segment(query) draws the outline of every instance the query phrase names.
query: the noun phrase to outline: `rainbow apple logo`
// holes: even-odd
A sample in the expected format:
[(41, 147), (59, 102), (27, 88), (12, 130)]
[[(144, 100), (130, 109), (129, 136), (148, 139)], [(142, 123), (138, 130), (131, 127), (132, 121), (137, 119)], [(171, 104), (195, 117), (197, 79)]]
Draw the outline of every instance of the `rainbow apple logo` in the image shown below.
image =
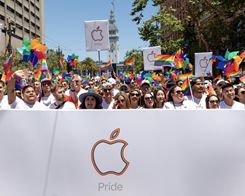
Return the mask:
[(110, 135), (110, 139), (109, 140), (105, 140), (103, 139), (96, 142), (93, 146), (91, 152), (91, 158), (93, 166), (99, 175), (104, 176), (111, 174), (117, 176), (121, 176), (127, 169), (129, 165), (129, 163), (126, 159), (124, 155), (124, 151), (126, 147), (128, 144), (126, 141), (119, 139), (116, 140), (120, 133), (120, 128), (116, 128)]
[(91, 32), (92, 39), (95, 41), (102, 41), (103, 39), (102, 30), (101, 30), (99, 25), (96, 29)]

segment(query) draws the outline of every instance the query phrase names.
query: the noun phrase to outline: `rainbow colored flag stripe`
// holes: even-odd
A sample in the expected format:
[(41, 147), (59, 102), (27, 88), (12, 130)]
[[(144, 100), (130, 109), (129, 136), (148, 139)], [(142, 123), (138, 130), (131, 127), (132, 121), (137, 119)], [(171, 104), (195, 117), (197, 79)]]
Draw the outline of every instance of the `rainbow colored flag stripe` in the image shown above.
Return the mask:
[(237, 77), (241, 75), (241, 71), (240, 70), (238, 71), (234, 71), (225, 75), (227, 75), (227, 77)]
[(135, 65), (136, 58), (135, 57), (131, 57), (133, 58), (128, 59), (123, 63), (126, 65)]
[(175, 57), (172, 55), (158, 55), (155, 57), (155, 61), (154, 66), (158, 66), (169, 67), (175, 67)]
[(110, 60), (106, 65), (102, 66), (101, 65), (101, 69), (105, 69), (110, 68), (111, 64)]
[(182, 85), (182, 89), (185, 96), (190, 96), (191, 94), (191, 90), (189, 78), (187, 77), (184, 81)]
[(178, 76), (179, 80), (186, 80), (188, 78), (193, 78), (193, 74), (191, 72), (189, 73), (183, 74)]

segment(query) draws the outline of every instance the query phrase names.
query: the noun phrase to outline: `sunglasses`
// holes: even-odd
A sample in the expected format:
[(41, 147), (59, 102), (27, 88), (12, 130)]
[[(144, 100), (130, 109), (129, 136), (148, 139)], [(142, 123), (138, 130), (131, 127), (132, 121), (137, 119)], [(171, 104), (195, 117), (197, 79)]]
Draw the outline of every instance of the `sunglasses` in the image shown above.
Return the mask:
[(104, 89), (104, 92), (109, 92), (113, 89)]
[(118, 103), (124, 103), (126, 101), (123, 99), (121, 100), (117, 100)]
[(244, 94), (245, 94), (245, 91), (242, 91), (239, 93)]
[(214, 104), (215, 103), (219, 103), (219, 101), (217, 100), (210, 100), (209, 103)]
[(152, 101), (153, 97), (145, 97), (145, 100), (150, 100), (151, 99)]
[(182, 93), (183, 95), (184, 91), (180, 90), (178, 90), (177, 89), (176, 94), (181, 94)]
[(131, 96), (135, 96), (138, 97), (141, 96), (137, 93), (131, 93)]
[(74, 80), (75, 84), (76, 83), (82, 82), (79, 80)]
[(51, 83), (49, 82), (46, 82), (42, 83), (42, 86), (47, 86), (45, 85), (51, 86)]

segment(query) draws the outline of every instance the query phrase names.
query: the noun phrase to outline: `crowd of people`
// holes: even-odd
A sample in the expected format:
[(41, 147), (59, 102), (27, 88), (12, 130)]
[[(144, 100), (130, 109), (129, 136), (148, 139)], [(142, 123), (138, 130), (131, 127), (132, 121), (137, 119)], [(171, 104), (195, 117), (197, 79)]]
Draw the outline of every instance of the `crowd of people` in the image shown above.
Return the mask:
[[(120, 109), (169, 109), (173, 110), (178, 109), (190, 109), (194, 110), (199, 109), (245, 109), (245, 86), (242, 82), (235, 84), (229, 81), (223, 79), (215, 80), (206, 80), (202, 77), (193, 78), (190, 82), (191, 96), (185, 96), (182, 87), (183, 83), (181, 80), (173, 81), (168, 81), (164, 87), (154, 88), (149, 80), (145, 79), (139, 83), (133, 79), (128, 83), (113, 79), (115, 78), (103, 79), (92, 78), (84, 83), (81, 75), (73, 74), (70, 81), (63, 79), (57, 82), (53, 82), (52, 80), (45, 78), (40, 81), (33, 81), (23, 86), (21, 90), (15, 88), (17, 78), (23, 77), (24, 71), (20, 70), (13, 73), (7, 84), (3, 81), (0, 81), (0, 109), (47, 110), (51, 109), (68, 110), (101, 109), (109, 110)], [(210, 93), (207, 88), (211, 85), (215, 89), (215, 93)]]

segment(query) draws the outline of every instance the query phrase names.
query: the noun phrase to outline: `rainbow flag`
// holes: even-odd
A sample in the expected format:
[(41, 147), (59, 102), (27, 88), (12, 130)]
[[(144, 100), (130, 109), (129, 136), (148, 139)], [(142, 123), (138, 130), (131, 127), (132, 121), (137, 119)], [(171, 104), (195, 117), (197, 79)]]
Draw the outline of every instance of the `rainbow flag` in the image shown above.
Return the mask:
[(109, 61), (106, 65), (102, 66), (101, 65), (101, 69), (105, 69), (110, 67), (111, 66), (111, 62)]
[(212, 85), (208, 86), (207, 91), (208, 89), (208, 94), (211, 95), (217, 95)]
[(59, 66), (60, 68), (64, 67), (63, 59), (62, 56), (60, 56), (59, 61)]
[(127, 59), (124, 63), (124, 65), (132, 65), (130, 66), (135, 65), (136, 57), (131, 57), (133, 58)]
[(46, 59), (42, 59), (42, 66), (41, 66), (43, 71), (46, 70), (48, 70), (47, 62)]
[(243, 82), (245, 85), (245, 74), (239, 78), (241, 82)]
[(158, 66), (169, 67), (175, 67), (175, 56), (171, 55), (156, 55), (155, 60), (154, 66)]
[(187, 77), (184, 81), (182, 85), (182, 89), (185, 96), (190, 96), (191, 94), (191, 88), (189, 78)]
[(40, 65), (38, 69), (39, 70), (37, 70), (34, 72), (34, 76), (35, 80), (40, 81), (42, 76), (42, 65)]
[(15, 51), (11, 51), (11, 53), (6, 53), (6, 62), (5, 60), (3, 67), (4, 65), (4, 71), (6, 75), (7, 75), (7, 74), (10, 70), (13, 58), (14, 54), (12, 53)]
[(178, 76), (179, 80), (183, 80), (182, 81), (187, 79), (188, 78), (193, 78), (193, 74), (190, 72), (191, 73), (182, 74)]
[(238, 71), (234, 71), (227, 74), (225, 75), (228, 77), (237, 77), (241, 75), (241, 71), (240, 70)]

